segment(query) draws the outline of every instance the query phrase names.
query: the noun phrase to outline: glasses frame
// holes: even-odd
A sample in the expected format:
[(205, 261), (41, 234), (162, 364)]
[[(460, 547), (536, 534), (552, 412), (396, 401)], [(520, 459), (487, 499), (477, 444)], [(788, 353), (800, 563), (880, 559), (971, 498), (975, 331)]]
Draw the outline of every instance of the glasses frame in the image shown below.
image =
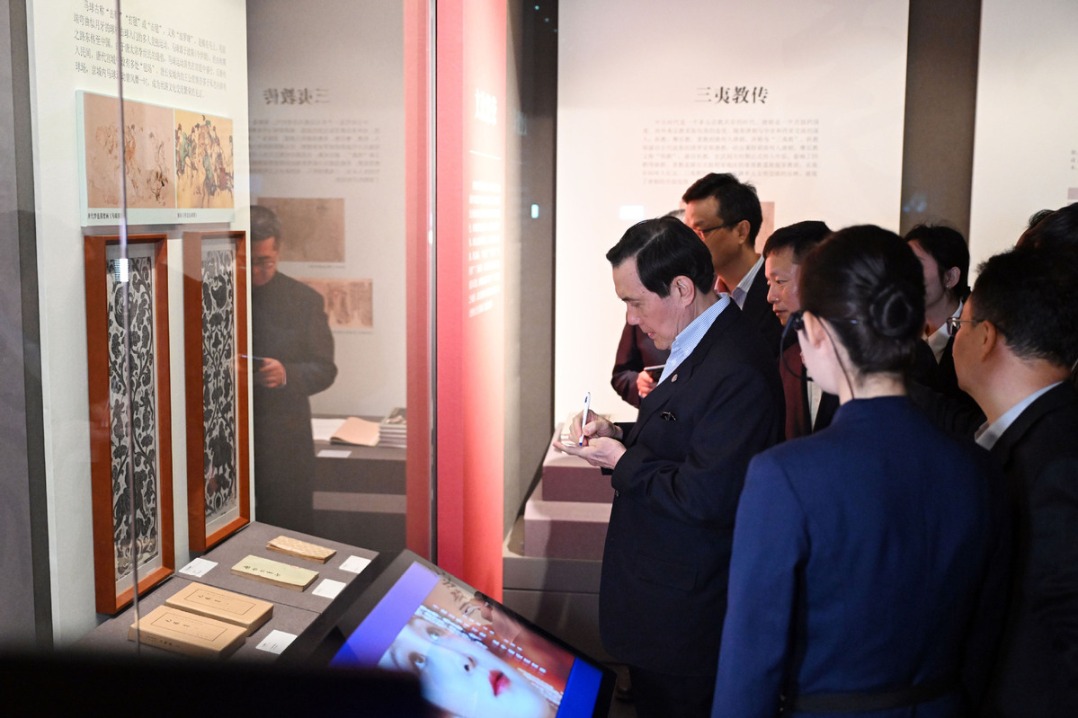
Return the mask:
[(975, 325), (984, 320), (976, 319), (963, 319), (956, 317), (950, 317), (945, 320), (945, 325), (947, 328), (947, 333), (949, 337), (955, 337), (961, 324), (968, 323)]

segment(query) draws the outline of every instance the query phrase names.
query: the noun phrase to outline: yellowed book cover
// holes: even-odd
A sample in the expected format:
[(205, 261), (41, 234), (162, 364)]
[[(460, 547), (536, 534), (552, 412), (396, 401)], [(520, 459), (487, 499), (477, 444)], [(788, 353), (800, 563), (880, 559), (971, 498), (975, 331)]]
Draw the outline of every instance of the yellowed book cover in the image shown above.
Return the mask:
[(191, 583), (166, 599), (166, 605), (200, 615), (224, 621), (244, 628), (247, 636), (251, 635), (273, 616), (273, 603), (198, 583)]
[(330, 439), (330, 443), (370, 446), (376, 446), (379, 442), (379, 423), (366, 420), (356, 417), (348, 417), (332, 435)]
[(270, 540), (267, 544), (268, 549), (300, 558), (307, 559), (323, 563), (327, 562), (336, 552), (335, 550), (287, 536), (282, 535)]
[(180, 610), (163, 604), (140, 619), (137, 632), (133, 623), (129, 630), (129, 640), (136, 640), (136, 635), (140, 633), (140, 640), (144, 644), (187, 655), (202, 657), (224, 657), (236, 651), (245, 642), (245, 632), (242, 627)]
[(252, 555), (248, 555), (231, 568), (232, 573), (293, 590), (302, 591), (312, 583), (319, 575), (316, 571), (298, 567), (269, 559)]

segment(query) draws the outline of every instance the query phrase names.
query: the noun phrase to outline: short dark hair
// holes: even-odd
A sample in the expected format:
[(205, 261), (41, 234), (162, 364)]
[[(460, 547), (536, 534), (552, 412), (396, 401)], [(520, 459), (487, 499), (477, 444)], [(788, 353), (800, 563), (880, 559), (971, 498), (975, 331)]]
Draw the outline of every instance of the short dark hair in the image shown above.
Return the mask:
[(1078, 246), (1078, 202), (1076, 202), (1038, 217), (1039, 213), (1030, 218), (1030, 223), (1029, 227), (1018, 240), (1018, 247), (1040, 247), (1064, 245)]
[(642, 220), (629, 228), (605, 256), (615, 269), (629, 258), (635, 258), (639, 277), (646, 289), (662, 297), (668, 296), (671, 283), (675, 277), (683, 275), (691, 279), (699, 292), (710, 292), (716, 280), (710, 254), (705, 245), (693, 231), (680, 220), (670, 217)]
[(924, 286), (922, 265), (910, 248), (897, 234), (873, 225), (847, 227), (834, 233), (806, 255), (801, 271), (801, 301), (803, 309), (829, 321), (858, 370), (863, 373), (894, 372), (905, 374), (912, 368), (916, 350), (924, 325)]
[(268, 207), (260, 205), (252, 205), (250, 209), (251, 239), (252, 243), (272, 238), (276, 238), (278, 245), (282, 238), (281, 222), (274, 211)]
[(957, 267), (960, 271), (960, 276), (954, 288), (945, 290), (951, 297), (959, 301), (964, 300), (969, 293), (968, 278), (970, 255), (967, 242), (960, 232), (953, 228), (943, 225), (918, 224), (905, 235), (906, 242), (916, 241), (922, 249), (934, 259), (938, 268), (939, 280), (943, 283), (945, 274), (951, 267)]
[(766, 259), (771, 253), (787, 248), (792, 248), (794, 264), (800, 264), (809, 251), (831, 234), (831, 230), (824, 222), (816, 220), (809, 220), (796, 223), (777, 229), (769, 236), (764, 245), (762, 255)]
[(681, 200), (687, 203), (713, 197), (718, 201), (720, 216), (724, 225), (735, 225), (743, 220), (748, 220), (750, 228), (749, 240), (754, 243), (762, 223), (762, 212), (756, 189), (752, 184), (740, 182), (732, 173), (710, 173), (695, 181), (685, 192)]
[(973, 290), (971, 315), (974, 320), (991, 322), (1004, 337), (1009, 347), (1020, 357), (1043, 359), (1056, 365), (1070, 367), (1078, 360), (1078, 246), (1024, 246), (993, 256), (981, 265)]

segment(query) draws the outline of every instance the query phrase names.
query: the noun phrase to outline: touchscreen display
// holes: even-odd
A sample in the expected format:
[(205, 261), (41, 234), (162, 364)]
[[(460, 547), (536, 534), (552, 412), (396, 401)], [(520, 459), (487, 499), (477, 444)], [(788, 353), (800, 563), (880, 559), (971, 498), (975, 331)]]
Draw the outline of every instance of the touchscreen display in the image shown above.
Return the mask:
[(383, 595), (349, 635), (330, 663), (335, 666), (353, 665), (411, 672), (419, 677), (425, 698), (451, 715), (480, 717), (491, 716), (540, 717), (605, 715), (612, 683), (612, 673), (453, 577), (415, 557), (402, 566), (395, 560), (390, 581), (376, 581), (370, 589)]

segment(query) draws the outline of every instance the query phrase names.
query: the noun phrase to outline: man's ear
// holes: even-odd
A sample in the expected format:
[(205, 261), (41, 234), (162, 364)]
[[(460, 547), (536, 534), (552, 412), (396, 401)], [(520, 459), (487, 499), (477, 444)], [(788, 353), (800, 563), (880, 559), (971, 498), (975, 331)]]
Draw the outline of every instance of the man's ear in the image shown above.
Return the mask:
[(737, 238), (739, 243), (748, 245), (750, 232), (751, 229), (749, 221), (743, 219), (734, 225), (732, 229)]
[(994, 351), (1004, 342), (1004, 338), (995, 325), (989, 320), (980, 321), (981, 329), (981, 342), (978, 348), (980, 357), (984, 359)]
[(679, 303), (685, 306), (691, 303), (695, 299), (696, 289), (694, 282), (688, 276), (682, 275), (677, 275), (671, 283), (671, 293), (678, 297)]
[(961, 270), (957, 267), (951, 267), (944, 273), (943, 282), (944, 287), (949, 290), (954, 288), (957, 284), (961, 275)]

